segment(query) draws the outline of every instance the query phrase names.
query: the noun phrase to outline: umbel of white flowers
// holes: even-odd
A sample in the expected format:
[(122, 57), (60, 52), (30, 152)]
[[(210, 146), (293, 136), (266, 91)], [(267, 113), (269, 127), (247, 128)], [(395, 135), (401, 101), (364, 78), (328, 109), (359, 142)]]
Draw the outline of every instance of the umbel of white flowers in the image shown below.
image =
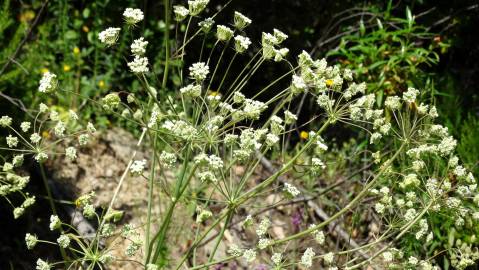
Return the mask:
[(123, 14), (124, 17), (127, 24), (132, 25), (134, 25), (144, 19), (144, 15), (142, 11), (140, 9), (126, 8), (126, 9)]
[(49, 72), (45, 72), (43, 75), (42, 80), (41, 78), (38, 90), (38, 91), (44, 93), (50, 93), (54, 91), (56, 89), (58, 81), (57, 80), (57, 76), (54, 74)]
[(115, 44), (118, 39), (119, 34), (121, 29), (120, 28), (116, 28), (110, 27), (105, 30), (99, 33), (99, 40), (103, 43), (108, 46), (111, 46)]

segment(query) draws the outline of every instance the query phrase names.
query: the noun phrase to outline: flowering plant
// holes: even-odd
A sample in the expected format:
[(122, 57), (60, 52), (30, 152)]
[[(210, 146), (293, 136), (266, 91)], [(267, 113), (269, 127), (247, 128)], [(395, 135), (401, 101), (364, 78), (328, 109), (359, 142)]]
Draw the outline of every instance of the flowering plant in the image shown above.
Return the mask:
[[(239, 12), (234, 13), (232, 27), (221, 25), (214, 26), (214, 18), (198, 19), (207, 6), (208, 0), (188, 0), (188, 7), (173, 6), (175, 21), (188, 20), (182, 44), (170, 55), (169, 43), (165, 42), (166, 51), (162, 84), (154, 82), (154, 72), (148, 60), (147, 40), (143, 37), (136, 38), (131, 45), (132, 56), (126, 64), (141, 83), (144, 98), (130, 94), (124, 98), (112, 91), (97, 102), (104, 111), (136, 124), (141, 131), (136, 146), (147, 145), (151, 151), (150, 158), (138, 160), (134, 151), (111, 196), (111, 202), (98, 212), (94, 192), (83, 195), (74, 202), (85, 218), (95, 220), (98, 225), (94, 236), (83, 236), (77, 228), (59, 219), (50, 193), (52, 213), (50, 229), (61, 232), (56, 243), (40, 240), (35, 235), (27, 234), (24, 240), (30, 250), (40, 242), (59, 246), (64, 260), (52, 264), (42, 259), (37, 260), (37, 269), (50, 269), (55, 265), (90, 269), (103, 268), (112, 263), (131, 260), (145, 269), (204, 269), (210, 266), (238, 262), (249, 266), (259, 262), (273, 269), (289, 269), (297, 266), (312, 268), (321, 265), (330, 269), (357, 269), (365, 266), (401, 269), (434, 269), (434, 260), (421, 250), (401, 250), (400, 242), (406, 239), (429, 242), (434, 236), (431, 229), (437, 216), (452, 215), (456, 220), (454, 226), (468, 229), (477, 226), (479, 197), (475, 180), (454, 155), (455, 141), (444, 127), (433, 123), (438, 114), (435, 107), (418, 101), (419, 91), (411, 87), (400, 96), (387, 97), (384, 107), (377, 107), (375, 94), (367, 94), (365, 83), (354, 82), (351, 70), (328, 65), (326, 59), (313, 59), (305, 50), (296, 57), (289, 57), (289, 50), (283, 46), (288, 35), (277, 29), (262, 35), (259, 49), (247, 36), (246, 29), (253, 21)], [(311, 201), (300, 184), (302, 180), (321, 176), (332, 160), (327, 160), (328, 142), (323, 134), (333, 126), (342, 124), (360, 128), (369, 136), (369, 143), (377, 148), (377, 152), (369, 153), (370, 174), (362, 180), (349, 200), (330, 215), (322, 214), (322, 221), (306, 220), (307, 226), (301, 226), (301, 218), (297, 218), (293, 229), (280, 233), (277, 227), (283, 221), (263, 213), (298, 200)], [(21, 123), (22, 132), (30, 134), (29, 140), (15, 128), (11, 118), (3, 116), (0, 125), (13, 132), (5, 139), (10, 150), (32, 155), (40, 164), (56, 154), (40, 134), (45, 128), (58, 139), (52, 143), (65, 142), (64, 156), (73, 160), (77, 157), (76, 148), (85, 145), (95, 129), (91, 123), (82, 128), (74, 111), (62, 118), (56, 111), (42, 104), (33, 124), (33, 132), (29, 122)], [(325, 229), (341, 223), (353, 228), (354, 222), (344, 218), (366, 201), (372, 201), (381, 226), (372, 237), (341, 250), (327, 242), (336, 236)], [(144, 178), (148, 184), (146, 221), (135, 224), (123, 224), (117, 229), (118, 210), (113, 207), (125, 180), (131, 176)], [(201, 35), (208, 35), (214, 29), (216, 40), (207, 59), (201, 53), (198, 59), (179, 68), (181, 87), (172, 91), (167, 90), (171, 56), (183, 61), (191, 40)], [(316, 101), (320, 111), (309, 120), (319, 127), (306, 134), (294, 152), (287, 147), (286, 140), (298, 120), (294, 101), (299, 94), (306, 94)], [(268, 81), (264, 88), (249, 84), (249, 80), (267, 61), (288, 67), (288, 71)], [(184, 233), (187, 244), (173, 254), (174, 244), (172, 232), (179, 223), (180, 210), (192, 206), (194, 219), (185, 221), (192, 230)], [(477, 259), (478, 254), (468, 244), (453, 247), (455, 267), (466, 267)], [(46, 73), (40, 82), (39, 91), (43, 95), (62, 95), (61, 83), (54, 74)], [(123, 30), (119, 27), (109, 27), (97, 37), (107, 47), (114, 47)], [(124, 14), (126, 26), (130, 29), (145, 17), (140, 10), (128, 8)], [(7, 177), (25, 157), (16, 155), (3, 165)], [(250, 60), (239, 74), (230, 74), (230, 68), (240, 56)], [(245, 241), (231, 241), (231, 230), (250, 235)], [(9, 176), (15, 184), (8, 187), (19, 192), (26, 183), (18, 184), (20, 176)], [(122, 240), (128, 243), (123, 253), (118, 255), (115, 244)], [(277, 153), (278, 167), (266, 159)], [(270, 174), (259, 178), (259, 170), (264, 167)], [(198, 20), (197, 31), (191, 34), (192, 22)], [(215, 63), (212, 56), (217, 48), (221, 51)], [(161, 211), (156, 211), (154, 203), (162, 200)], [(243, 90), (257, 87), (251, 97)], [(265, 100), (266, 93), (274, 89), (274, 95)], [(224, 60), (228, 64), (224, 71), (220, 66)], [(170, 15), (167, 8), (166, 21), (168, 26)], [(233, 56), (228, 57), (228, 49), (234, 50)], [(275, 194), (271, 202), (268, 194)], [(267, 211), (250, 211), (257, 208)], [(328, 196), (328, 189), (321, 195)]]

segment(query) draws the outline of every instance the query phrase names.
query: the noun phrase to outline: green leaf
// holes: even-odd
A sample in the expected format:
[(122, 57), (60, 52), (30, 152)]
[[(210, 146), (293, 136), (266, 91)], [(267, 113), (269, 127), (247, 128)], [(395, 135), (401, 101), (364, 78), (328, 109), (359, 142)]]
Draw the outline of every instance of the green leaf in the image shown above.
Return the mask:
[(384, 29), (383, 25), (380, 19), (378, 18), (377, 17), (376, 21), (379, 29), (382, 30)]
[(366, 30), (364, 24), (363, 20), (361, 19), (359, 23), (360, 23), (360, 33), (362, 37), (364, 35)]
[(414, 22), (414, 18), (413, 17), (410, 9), (408, 8), (410, 7), (406, 7), (406, 16), (409, 28), (411, 28)]
[(64, 39), (70, 40), (77, 39), (78, 37), (78, 36), (77, 32), (73, 31), (74, 30), (70, 30), (66, 32), (64, 37), (66, 38)]
[(90, 16), (90, 12), (91, 13), (89, 8), (85, 8), (82, 13), (83, 18), (85, 18), (85, 19), (89, 17)]

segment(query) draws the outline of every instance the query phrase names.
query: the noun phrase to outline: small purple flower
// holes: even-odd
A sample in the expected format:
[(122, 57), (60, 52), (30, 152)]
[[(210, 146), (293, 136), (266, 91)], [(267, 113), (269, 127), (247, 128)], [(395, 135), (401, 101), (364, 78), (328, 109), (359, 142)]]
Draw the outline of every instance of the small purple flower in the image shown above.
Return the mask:
[(300, 228), (298, 227), (301, 225), (302, 221), (302, 213), (301, 209), (297, 209), (297, 211), (292, 214), (291, 221), (294, 227), (295, 232), (296, 231), (299, 231)]
[(257, 266), (256, 266), (255, 270), (268, 270), (267, 266), (265, 264), (261, 264)]

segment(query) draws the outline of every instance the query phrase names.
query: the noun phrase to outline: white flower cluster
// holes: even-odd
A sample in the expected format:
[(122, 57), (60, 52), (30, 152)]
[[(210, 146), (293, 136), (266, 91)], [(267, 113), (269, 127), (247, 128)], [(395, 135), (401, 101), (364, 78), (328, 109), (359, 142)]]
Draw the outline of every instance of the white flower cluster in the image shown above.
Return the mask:
[(212, 18), (208, 18), (204, 20), (199, 22), (198, 25), (203, 32), (205, 33), (209, 33), (212, 28), (213, 24), (214, 24), (214, 20)]
[(192, 16), (195, 16), (202, 12), (205, 9), (209, 2), (209, 0), (190, 0), (189, 2), (188, 0), (189, 12)]
[(268, 133), (265, 138), (265, 143), (268, 147), (272, 147), (278, 143), (280, 139), (279, 136), (276, 135), (271, 133)]
[(233, 100), (234, 104), (238, 105), (240, 108), (235, 108), (230, 104), (223, 102), (219, 102), (220, 113), (226, 116), (232, 116), (233, 120), (238, 121), (244, 119), (254, 120), (258, 120), (262, 112), (268, 108), (268, 107), (265, 103), (260, 101), (247, 98), (240, 92), (236, 92), (233, 96)]
[(50, 222), (49, 227), (51, 231), (53, 231), (57, 229), (60, 229), (61, 227), (61, 223), (62, 225), (61, 221), (57, 215), (52, 215), (50, 218)]
[(118, 39), (119, 33), (121, 29), (120, 28), (116, 28), (110, 27), (105, 30), (99, 33), (99, 38), (101, 42), (109, 46), (111, 46), (115, 44)]
[(217, 25), (217, 31), (216, 35), (219, 41), (226, 41), (230, 40), (233, 36), (233, 30), (226, 26), (222, 25)]
[(262, 53), (264, 59), (273, 59), (277, 62), (281, 61), (289, 53), (289, 49), (285, 48), (278, 48), (284, 40), (285, 40), (289, 37), (286, 34), (277, 29), (273, 29), (273, 34), (267, 33), (262, 32)]
[(9, 148), (12, 148), (17, 147), (18, 143), (18, 137), (12, 136), (13, 135), (8, 135), (6, 138), (6, 142)]
[(428, 230), (428, 224), (426, 219), (421, 219), (419, 222), (419, 229), (415, 236), (417, 240), (421, 239), (423, 236), (427, 234)]
[(131, 51), (134, 55), (139, 56), (141, 56), (145, 54), (146, 50), (146, 46), (148, 45), (148, 41), (144, 40), (143, 36), (138, 39), (134, 40), (131, 46)]
[(311, 159), (311, 172), (315, 175), (317, 175), (321, 173), (326, 167), (322, 160), (316, 157), (315, 157)]
[(251, 40), (247, 37), (240, 35), (238, 35), (234, 37), (235, 43), (235, 49), (238, 53), (242, 53), (248, 49), (248, 48), (251, 44)]
[(223, 168), (224, 165), (222, 159), (219, 157), (215, 155), (207, 155), (203, 153), (198, 155), (194, 158), (195, 162), (195, 164), (200, 165), (207, 166), (211, 169), (214, 170), (218, 170), (222, 168)]
[[(319, 245), (323, 245), (325, 241), (325, 236), (323, 231), (319, 230), (313, 230), (311, 233), (316, 241)], [(316, 226), (315, 224), (311, 224), (309, 227), (309, 229), (315, 228)]]
[(70, 239), (67, 235), (63, 234), (57, 239), (57, 243), (58, 243), (60, 247), (65, 248), (67, 248), (70, 244)]
[(189, 14), (189, 10), (185, 7), (180, 5), (176, 5), (174, 6), (173, 7), (173, 11), (175, 15), (175, 20), (179, 22), (183, 21)]
[(164, 151), (162, 151), (159, 158), (160, 162), (167, 168), (172, 168), (175, 164), (177, 162), (177, 158), (175, 154)]
[(291, 112), (287, 110), (283, 112), (285, 113), (284, 114), (285, 124), (289, 125), (295, 123), (298, 119), (298, 117), (294, 114)]
[(253, 249), (248, 249), (243, 252), (243, 258), (248, 262), (253, 262), (256, 258), (256, 251)]
[(350, 116), (352, 120), (361, 120), (373, 123), (373, 130), (376, 131), (372, 133), (370, 140), (371, 144), (377, 143), (384, 135), (388, 135), (392, 127), (392, 126), (384, 115), (384, 109), (374, 109), (375, 97), (373, 93), (368, 95), (362, 96), (355, 101), (350, 107)]
[(257, 245), (260, 250), (262, 250), (268, 247), (272, 242), (272, 240), (270, 239), (265, 238), (261, 238), (260, 240), (259, 238), (258, 244), (259, 245)]
[(197, 223), (201, 223), (205, 221), (209, 218), (213, 216), (212, 212), (208, 210), (201, 209), (201, 210), (197, 211), (199, 212), (197, 216), (196, 221)]
[(45, 261), (39, 258), (36, 262), (36, 270), (50, 270), (52, 267), (52, 265)]
[(216, 184), (218, 181), (214, 173), (210, 171), (203, 171), (198, 174), (198, 179), (200, 179), (200, 181), (204, 183), (205, 182), (211, 182)]
[(263, 218), (258, 226), (256, 230), (257, 235), (260, 237), (266, 235), (267, 231), (269, 228), (271, 224), (271, 221), (267, 218)]
[(237, 244), (233, 244), (228, 248), (227, 253), (233, 256), (239, 257), (240, 256), (243, 254), (243, 250), (236, 245)]
[(301, 260), (300, 264), (307, 268), (311, 268), (312, 267), (313, 259), (316, 254), (313, 250), (312, 248), (307, 248), (303, 254), (301, 258)]
[(346, 100), (350, 100), (353, 96), (355, 96), (360, 93), (361, 94), (365, 94), (366, 90), (366, 83), (362, 82), (364, 83), (357, 84), (355, 83), (351, 83), (348, 88), (344, 91), (343, 96)]
[(189, 97), (195, 98), (200, 96), (201, 94), (201, 85), (195, 84), (190, 84), (186, 86), (181, 88), (180, 91), (182, 95)]
[(67, 147), (65, 150), (65, 154), (68, 159), (72, 161), (76, 159), (77, 157), (77, 151), (75, 147)]
[(147, 161), (144, 159), (142, 160), (135, 160), (130, 167), (130, 171), (132, 175), (138, 176), (142, 175), (146, 166)]
[(237, 11), (235, 11), (234, 14), (234, 25), (236, 29), (241, 30), (242, 30), (246, 27), (252, 23), (251, 19), (250, 19), (241, 13)]
[(254, 129), (249, 128), (242, 130), (241, 134), (239, 138), (239, 149), (233, 151), (234, 157), (240, 160), (247, 160), (256, 150), (260, 149), (261, 145), (261, 141), (267, 132), (267, 130), (265, 129), (254, 130)]
[(128, 65), (130, 69), (133, 73), (137, 73), (137, 74), (141, 73), (145, 73), (149, 72), (148, 63), (148, 59), (145, 57), (143, 57), (136, 55), (133, 61), (128, 63)]
[(193, 65), (189, 67), (190, 75), (190, 77), (194, 79), (198, 82), (200, 82), (206, 79), (206, 78), (209, 73), (209, 68), (206, 63), (202, 62), (197, 62), (199, 63), (194, 63)]
[(393, 110), (398, 110), (400, 109), (402, 104), (400, 98), (397, 96), (388, 96), (385, 101), (385, 107), (390, 109)]
[(11, 125), (12, 123), (12, 118), (8, 116), (2, 116), (0, 119), (0, 126), (2, 127), (6, 127)]
[(298, 94), (303, 92), (307, 90), (307, 85), (303, 78), (301, 76), (293, 75), (292, 80), (291, 86), (291, 90), (293, 94)]
[(282, 119), (276, 115), (272, 115), (270, 119), (270, 126), (271, 132), (275, 135), (279, 135), (284, 131), (283, 120), (284, 119)]
[(323, 256), (324, 261), (328, 264), (332, 264), (332, 263), (334, 260), (334, 254), (331, 252), (328, 253)]
[(30, 250), (34, 248), (38, 242), (38, 239), (36, 235), (33, 235), (29, 233), (28, 232), (25, 236), (25, 241), (27, 248), (28, 249)]
[(196, 137), (198, 133), (195, 127), (190, 124), (189, 123), (182, 120), (166, 120), (161, 127), (171, 132), (171, 135), (178, 137), (184, 140), (191, 140)]
[(415, 102), (416, 98), (419, 93), (419, 90), (409, 87), (406, 92), (403, 93), (403, 100), (409, 103), (411, 103)]
[(246, 118), (254, 120), (258, 120), (261, 113), (262, 112), (267, 109), (267, 105), (264, 103), (260, 101), (249, 99), (245, 99), (242, 115)]
[(143, 20), (144, 19), (144, 15), (143, 13), (140, 9), (126, 8), (123, 14), (124, 17), (127, 24), (133, 25)]
[(287, 194), (293, 198), (299, 196), (301, 192), (294, 186), (288, 183), (284, 183), (284, 189), (283, 189)]
[(56, 88), (58, 83), (57, 78), (58, 77), (54, 74), (49, 72), (46, 72), (44, 73), (39, 85), (38, 91), (44, 93), (49, 93), (53, 92)]
[(274, 253), (271, 257), (271, 259), (276, 266), (277, 266), (281, 265), (283, 257), (284, 256), (280, 253)]

